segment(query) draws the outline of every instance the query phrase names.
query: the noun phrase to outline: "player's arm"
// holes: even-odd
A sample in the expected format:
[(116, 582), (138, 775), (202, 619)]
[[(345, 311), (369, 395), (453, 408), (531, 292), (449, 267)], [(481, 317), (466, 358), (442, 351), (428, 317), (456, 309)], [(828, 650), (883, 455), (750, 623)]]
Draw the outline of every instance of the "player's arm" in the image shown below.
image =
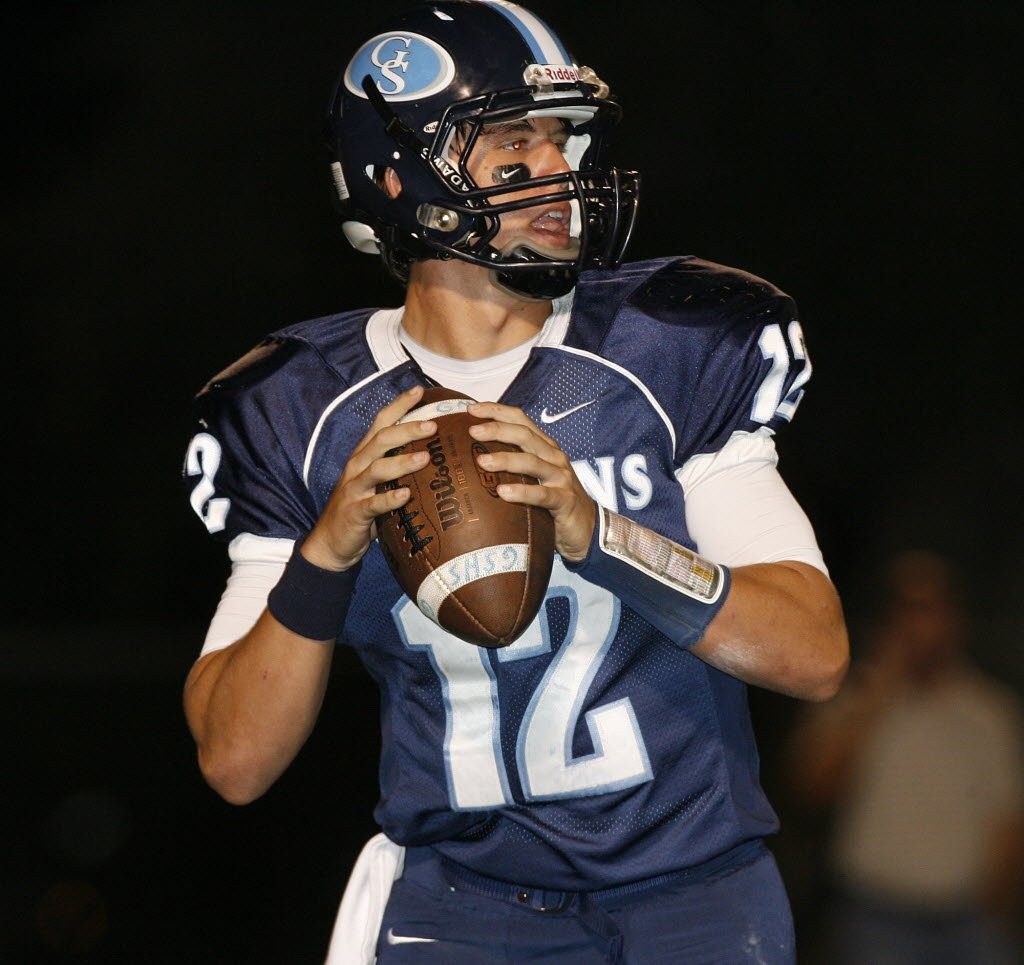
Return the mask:
[(838, 594), (830, 580), (820, 571), (804, 562), (786, 561), (737, 567), (731, 570), (731, 588), (721, 607), (697, 642), (692, 645), (692, 652), (711, 665), (746, 682), (803, 699), (826, 700), (836, 693), (845, 675), (850, 657), (846, 629)]
[(331, 662), (332, 646), (342, 627), (357, 566), (372, 540), (374, 517), (400, 507), (411, 495), (406, 487), (377, 494), (376, 487), (421, 467), (428, 457), (426, 452), (388, 456), (387, 451), (435, 431), (432, 423), (393, 424), (416, 404), (423, 390), (418, 387), (402, 395), (382, 410), (349, 460), (321, 517), (295, 550), (257, 623), (234, 644), (201, 657), (192, 668), (183, 691), (186, 717), (197, 746), (199, 765), (206, 779), (228, 802), (247, 803), (262, 795), (291, 762), (311, 732), (323, 700)]
[(666, 538), (626, 518), (596, 505), (581, 485), (565, 453), (519, 409), (488, 403), (473, 407), (470, 413), (495, 420), (469, 430), (480, 440), (498, 439), (518, 446), (523, 451), (494, 453), (478, 457), (483, 468), (531, 474), (538, 484), (499, 486), (502, 499), (546, 507), (554, 517), (556, 551), (583, 577), (610, 590), (680, 646), (688, 648), (706, 662), (749, 683), (805, 699), (825, 700), (836, 692), (848, 666), (848, 642), (839, 598), (827, 575), (801, 561), (785, 561), (728, 568), (702, 558)]
[(264, 610), (257, 623), (242, 639), (225, 648), (205, 654), (194, 664), (184, 687), (185, 716), (197, 746), (198, 763), (205, 779), (225, 800), (235, 804), (248, 803), (262, 795), (287, 767), (310, 734), (324, 697), (332, 655), (331, 641), (314, 642), (288, 630)]
[[(836, 693), (848, 666), (848, 642), (838, 594), (826, 575), (807, 563), (793, 560), (728, 567), (703, 558), (675, 542), (603, 507), (597, 509), (598, 519), (585, 553), (566, 557), (568, 564), (585, 578), (611, 591), (672, 640), (714, 667), (748, 683), (803, 699), (825, 700)], [(565, 499), (590, 498), (576, 494)]]

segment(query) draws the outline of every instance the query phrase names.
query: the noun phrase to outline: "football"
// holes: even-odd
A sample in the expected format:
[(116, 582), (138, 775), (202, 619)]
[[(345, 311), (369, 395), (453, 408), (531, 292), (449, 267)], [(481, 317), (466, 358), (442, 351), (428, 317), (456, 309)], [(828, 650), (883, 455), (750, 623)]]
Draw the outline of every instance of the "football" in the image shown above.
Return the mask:
[(536, 483), (534, 478), (514, 473), (487, 473), (478, 466), (475, 456), (486, 452), (515, 451), (515, 447), (498, 441), (481, 443), (467, 433), (470, 426), (483, 421), (465, 411), (476, 401), (446, 387), (427, 387), (419, 405), (399, 421), (435, 420), (438, 428), (434, 435), (395, 450), (390, 454), (426, 450), (431, 458), (424, 468), (379, 488), (409, 487), (413, 495), (403, 508), (376, 518), (378, 540), (397, 582), (426, 616), (455, 636), (482, 647), (497, 648), (511, 644), (534, 619), (545, 597), (553, 563), (554, 531), (552, 516), (544, 509), (504, 502), (495, 489), (501, 483)]

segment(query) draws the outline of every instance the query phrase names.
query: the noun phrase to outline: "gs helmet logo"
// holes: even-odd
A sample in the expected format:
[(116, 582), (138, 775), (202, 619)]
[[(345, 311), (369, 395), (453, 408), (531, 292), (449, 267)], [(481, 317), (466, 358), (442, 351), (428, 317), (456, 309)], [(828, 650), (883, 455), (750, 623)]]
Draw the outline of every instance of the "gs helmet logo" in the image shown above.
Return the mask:
[(352, 93), (365, 99), (366, 95), (361, 86), (364, 77), (370, 75), (382, 95), (389, 101), (404, 101), (422, 98), (440, 92), (451, 83), (455, 75), (454, 61), (445, 49), (434, 41), (420, 34), (409, 33), (380, 34), (367, 41), (357, 52), (349, 64), (344, 77), (345, 86)]

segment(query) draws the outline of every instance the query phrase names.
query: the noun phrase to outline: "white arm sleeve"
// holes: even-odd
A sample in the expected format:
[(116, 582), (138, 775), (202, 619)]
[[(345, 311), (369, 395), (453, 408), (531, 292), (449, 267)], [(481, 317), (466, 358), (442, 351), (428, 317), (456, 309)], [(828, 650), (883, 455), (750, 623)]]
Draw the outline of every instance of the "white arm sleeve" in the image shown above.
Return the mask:
[(228, 548), (232, 570), (206, 636), (200, 656), (225, 647), (238, 640), (254, 626), (265, 607), (269, 593), (279, 580), (291, 555), (294, 541), (289, 539), (261, 537), (250, 534), (241, 534), (231, 541)]
[(789, 560), (806, 563), (829, 575), (810, 522), (776, 469), (778, 458), (771, 430), (763, 427), (752, 433), (735, 432), (719, 452), (691, 457), (675, 474), (685, 494), (687, 527), (701, 555), (713, 561), (733, 566)]

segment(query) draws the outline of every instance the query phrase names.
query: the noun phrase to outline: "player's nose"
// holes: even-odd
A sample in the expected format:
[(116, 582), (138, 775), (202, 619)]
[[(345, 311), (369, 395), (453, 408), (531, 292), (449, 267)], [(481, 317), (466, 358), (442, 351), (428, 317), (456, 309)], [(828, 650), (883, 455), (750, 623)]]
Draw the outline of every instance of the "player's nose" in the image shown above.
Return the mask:
[(568, 172), (571, 168), (560, 147), (550, 140), (545, 140), (535, 147), (531, 160), (530, 167), (534, 177), (539, 177)]

